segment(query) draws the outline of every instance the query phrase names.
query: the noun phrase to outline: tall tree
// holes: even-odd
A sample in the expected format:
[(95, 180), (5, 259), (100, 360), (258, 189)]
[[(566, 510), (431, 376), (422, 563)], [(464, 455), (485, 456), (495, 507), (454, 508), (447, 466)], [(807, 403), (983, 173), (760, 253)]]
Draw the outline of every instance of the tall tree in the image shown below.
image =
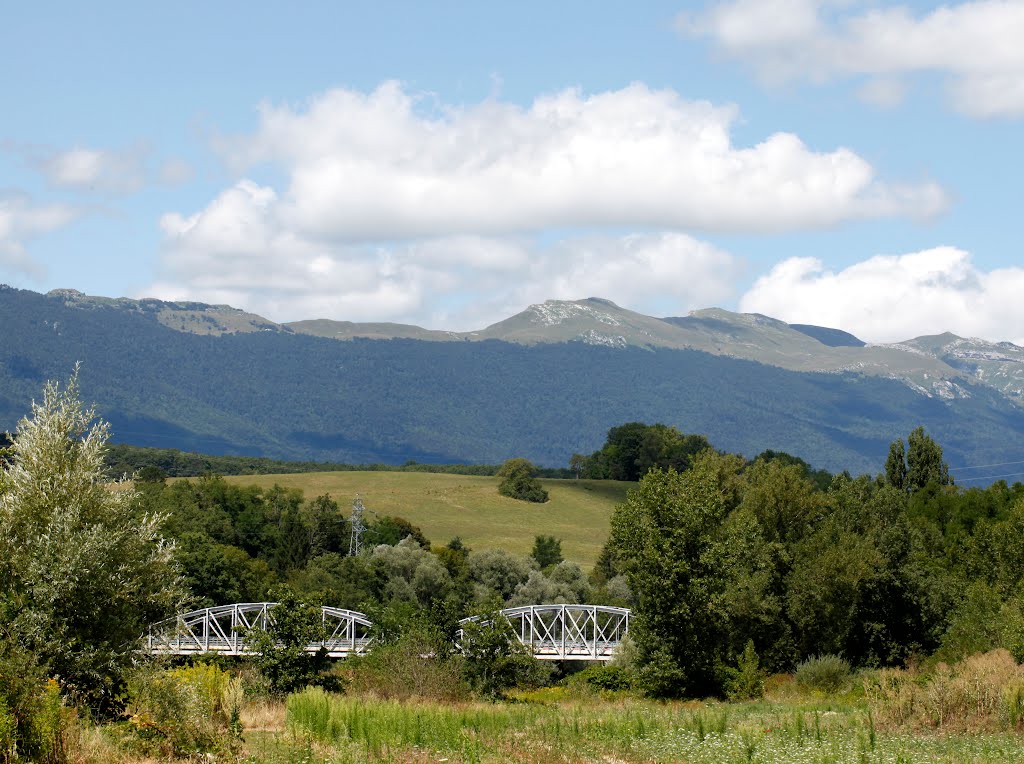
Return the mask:
[(159, 535), (163, 516), (140, 511), (136, 493), (128, 484), (109, 485), (104, 472), (104, 451), (110, 434), (107, 423), (95, 421), (94, 410), (84, 409), (79, 398), (77, 372), (63, 388), (52, 382), (45, 386), (42, 403), (33, 403), (30, 416), (20, 421), (7, 463), (0, 468), (0, 627), (7, 637), (36, 654), (49, 674), (59, 676), (67, 687), (100, 706), (108, 701), (117, 683), (117, 672), (129, 664), (148, 623), (172, 613), (184, 594), (173, 559), (173, 548)]
[(918, 427), (908, 436), (907, 463), (907, 483), (911, 491), (917, 490), (931, 483), (943, 486), (952, 484), (949, 473), (948, 466), (944, 460), (941, 446), (929, 436), (925, 432), (923, 427)]
[(727, 617), (725, 595), (730, 550), (721, 530), (727, 507), (719, 481), (718, 466), (713, 459), (699, 456), (685, 473), (652, 469), (612, 515), (612, 540), (637, 601), (632, 635), (636, 645), (642, 683), (646, 691), (658, 697), (709, 695), (720, 690), (719, 668), (724, 658)]
[(907, 481), (907, 469), (905, 449), (903, 440), (900, 438), (892, 442), (886, 462), (885, 467), (886, 480), (888, 484), (897, 489), (902, 491), (907, 490), (908, 486)]

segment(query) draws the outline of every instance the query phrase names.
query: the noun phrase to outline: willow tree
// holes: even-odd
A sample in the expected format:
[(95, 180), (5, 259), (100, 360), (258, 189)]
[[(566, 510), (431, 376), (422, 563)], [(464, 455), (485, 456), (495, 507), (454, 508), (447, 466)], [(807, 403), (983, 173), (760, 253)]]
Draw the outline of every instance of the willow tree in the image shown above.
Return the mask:
[(19, 422), (13, 441), (0, 465), (0, 631), (3, 637), (35, 655), (42, 669), (84, 700), (103, 706), (117, 687), (120, 671), (129, 664), (148, 623), (171, 613), (181, 603), (182, 589), (173, 558), (173, 546), (161, 537), (162, 516), (143, 513), (131, 484), (110, 482), (104, 471), (104, 453), (109, 437), (109, 426), (81, 404), (76, 371), (65, 387), (51, 381), (44, 388), (42, 402), (32, 403), (31, 414)]

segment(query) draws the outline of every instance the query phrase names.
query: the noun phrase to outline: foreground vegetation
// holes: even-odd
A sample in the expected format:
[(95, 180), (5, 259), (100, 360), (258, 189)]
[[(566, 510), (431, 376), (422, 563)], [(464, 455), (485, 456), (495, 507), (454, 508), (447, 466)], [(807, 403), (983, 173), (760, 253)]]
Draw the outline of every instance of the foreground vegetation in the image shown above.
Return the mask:
[[(1024, 754), (1024, 737), (1020, 736), (1019, 666), (996, 653), (975, 658), (971, 663), (922, 673), (862, 673), (833, 694), (798, 685), (789, 675), (772, 677), (767, 698), (743, 702), (702, 701), (655, 703), (628, 692), (600, 690), (587, 682), (588, 671), (567, 677), (554, 686), (516, 692), (510, 702), (484, 702), (470, 697), (442, 700), (431, 696), (399, 699), (364, 690), (341, 695), (310, 687), (283, 698), (253, 697), (241, 700), (234, 730), (216, 703), (195, 703), (178, 715), (172, 733), (182, 745), (176, 752), (155, 730), (165, 720), (152, 716), (153, 706), (134, 705), (131, 721), (93, 729), (70, 740), (79, 761), (137, 762), (153, 756), (193, 760), (199, 750), (207, 750), (206, 761), (278, 764), (401, 762), (683, 762), (687, 764), (773, 764), (954, 763), (993, 764), (1020, 761)], [(925, 693), (917, 716), (900, 718), (899, 701), (878, 691), (880, 682), (909, 681)], [(209, 668), (171, 671), (180, 678), (190, 672), (210, 686)], [(358, 679), (360, 667), (343, 673)], [(956, 681), (945, 682), (944, 671)]]

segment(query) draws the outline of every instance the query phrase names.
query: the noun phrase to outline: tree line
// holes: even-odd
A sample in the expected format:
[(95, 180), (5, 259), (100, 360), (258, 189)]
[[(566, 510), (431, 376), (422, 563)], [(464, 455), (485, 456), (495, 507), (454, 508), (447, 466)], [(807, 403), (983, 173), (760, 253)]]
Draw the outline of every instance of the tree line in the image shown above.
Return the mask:
[(940, 446), (919, 427), (906, 440), (893, 441), (884, 473), (876, 476), (837, 475), (822, 489), (804, 466), (777, 458), (759, 458), (751, 462), (709, 449), (698, 452), (683, 469), (655, 464), (613, 514), (611, 537), (597, 567), (611, 574), (624, 574), (636, 600), (634, 636), (640, 686), (655, 696), (701, 696), (721, 694), (747, 651), (753, 651), (765, 672), (787, 672), (814, 656), (837, 655), (858, 667), (900, 666), (920, 660), (957, 660), (970, 654), (1004, 646), (1019, 660), (1024, 659), (1024, 548), (1024, 485), (998, 482), (987, 488), (960, 489), (954, 486)]

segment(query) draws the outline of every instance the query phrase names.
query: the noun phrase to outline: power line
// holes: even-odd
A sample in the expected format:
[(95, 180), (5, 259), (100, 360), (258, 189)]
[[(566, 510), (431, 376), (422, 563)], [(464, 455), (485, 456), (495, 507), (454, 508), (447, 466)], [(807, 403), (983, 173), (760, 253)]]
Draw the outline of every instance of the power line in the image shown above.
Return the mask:
[(988, 468), (1002, 466), (1006, 466), (1018, 464), (1024, 464), (1024, 460), (1017, 460), (1019, 461), (1014, 461), (971, 466), (951, 467), (949, 471), (958, 471), (976, 469)]
[(993, 480), (1007, 477), (1011, 477), (1024, 475), (1024, 472), (1019, 472), (1015, 473), (1008, 473), (997, 475), (982, 476), (962, 478), (957, 478), (958, 482), (962, 482), (978, 480)]

